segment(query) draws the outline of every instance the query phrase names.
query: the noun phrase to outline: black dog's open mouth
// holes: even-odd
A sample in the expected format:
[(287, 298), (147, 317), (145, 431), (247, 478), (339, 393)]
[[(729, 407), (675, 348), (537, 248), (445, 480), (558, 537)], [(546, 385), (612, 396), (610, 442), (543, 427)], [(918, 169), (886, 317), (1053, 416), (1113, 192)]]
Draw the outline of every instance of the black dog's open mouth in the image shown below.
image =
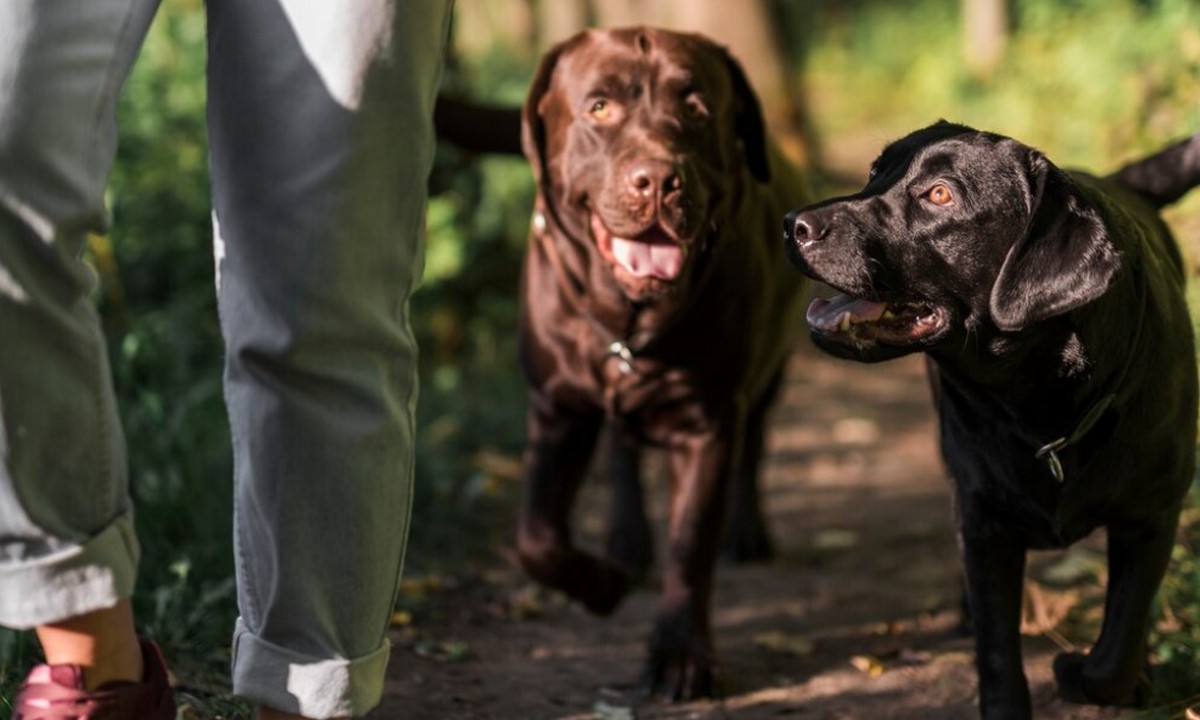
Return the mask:
[(811, 329), (826, 339), (858, 347), (868, 347), (878, 343), (896, 346), (913, 345), (936, 335), (944, 328), (946, 321), (944, 313), (938, 308), (922, 303), (891, 303), (853, 298), (847, 295), (838, 295), (829, 299), (814, 298), (807, 311), (806, 318)]
[(602, 254), (618, 267), (622, 268), (633, 277), (672, 281), (680, 275), (686, 263), (689, 248), (687, 244), (670, 234), (658, 223), (632, 237), (622, 237), (611, 233), (597, 214), (592, 213), (590, 219), (591, 229), (596, 243)]

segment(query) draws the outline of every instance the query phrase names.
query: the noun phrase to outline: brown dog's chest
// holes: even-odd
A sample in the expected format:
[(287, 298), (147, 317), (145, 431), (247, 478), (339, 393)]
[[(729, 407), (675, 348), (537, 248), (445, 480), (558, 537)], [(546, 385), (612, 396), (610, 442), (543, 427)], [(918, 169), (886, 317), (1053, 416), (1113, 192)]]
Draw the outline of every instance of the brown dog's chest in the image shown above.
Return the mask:
[(727, 403), (722, 401), (730, 388), (742, 385), (731, 368), (720, 366), (711, 355), (695, 358), (698, 362), (684, 363), (678, 361), (680, 355), (687, 357), (693, 353), (662, 341), (640, 350), (636, 344), (617, 340), (600, 344), (600, 352), (593, 365), (594, 398), (614, 424), (634, 434), (656, 442), (664, 442), (672, 433), (701, 431), (714, 426)]

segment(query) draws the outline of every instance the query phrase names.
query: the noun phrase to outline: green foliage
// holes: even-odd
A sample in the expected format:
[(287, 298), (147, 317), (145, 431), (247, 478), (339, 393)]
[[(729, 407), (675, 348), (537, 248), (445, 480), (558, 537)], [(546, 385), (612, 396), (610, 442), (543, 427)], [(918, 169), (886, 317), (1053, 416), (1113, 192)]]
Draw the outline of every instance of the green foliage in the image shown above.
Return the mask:
[(484, 542), (463, 543), (464, 536), (486, 541), (499, 526), (497, 513), (515, 486), (496, 475), (494, 458), (518, 458), (523, 441), (525, 392), (516, 367), (516, 299), (520, 261), (532, 198), (532, 184), (527, 167), (522, 160), (495, 158), (479, 161), (460, 156), (453, 148), (441, 147), (431, 183), (424, 283), (412, 300), (412, 321), (421, 345), (421, 382), (418, 415), (416, 501), (407, 571), (425, 573), (457, 566), (488, 544)]
[(1165, 139), (1191, 134), (1200, 122), (1200, 6), (1192, 0), (1048, 2), (1044, 0), (1021, 0), (1011, 4), (1013, 27), (1002, 62), (989, 76), (976, 75), (963, 61), (958, 0), (917, 0), (903, 3), (824, 4), (820, 22), (824, 32), (816, 34), (806, 67), (815, 114), (825, 138), (859, 137), (878, 146), (915, 128), (943, 118), (1014, 136), (1072, 165), (1101, 169), (1161, 145)]

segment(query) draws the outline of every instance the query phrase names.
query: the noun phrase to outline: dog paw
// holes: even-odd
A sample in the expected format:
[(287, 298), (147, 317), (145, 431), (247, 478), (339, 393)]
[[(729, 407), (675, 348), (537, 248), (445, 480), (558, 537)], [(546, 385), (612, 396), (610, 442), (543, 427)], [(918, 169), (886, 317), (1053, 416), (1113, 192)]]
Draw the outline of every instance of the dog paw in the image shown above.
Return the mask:
[(1066, 701), (1081, 704), (1091, 704), (1084, 689), (1083, 668), (1087, 657), (1079, 653), (1061, 653), (1054, 658), (1053, 666), (1059, 697)]
[(698, 699), (717, 697), (719, 691), (718, 668), (712, 646), (703, 633), (696, 631), (690, 618), (678, 616), (670, 617), (660, 617), (650, 641), (650, 651), (646, 666), (643, 672), (642, 685), (647, 696), (665, 698), (679, 703)]
[(1113, 680), (1108, 681), (1086, 677), (1084, 673), (1087, 657), (1080, 653), (1064, 653), (1056, 656), (1053, 665), (1059, 696), (1068, 702), (1106, 706), (1134, 707), (1143, 705), (1147, 698), (1149, 688), (1140, 676), (1131, 682)]
[(642, 685), (647, 696), (665, 698), (675, 702), (684, 702), (717, 696), (717, 670), (711, 656), (683, 651), (653, 653), (643, 673)]

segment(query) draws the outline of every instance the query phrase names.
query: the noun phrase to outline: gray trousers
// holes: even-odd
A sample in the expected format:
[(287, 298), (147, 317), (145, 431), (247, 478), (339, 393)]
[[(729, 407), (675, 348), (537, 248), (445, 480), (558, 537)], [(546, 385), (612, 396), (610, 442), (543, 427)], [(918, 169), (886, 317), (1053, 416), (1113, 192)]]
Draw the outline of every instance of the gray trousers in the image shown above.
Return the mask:
[[(364, 713), (379, 702), (389, 649), (385, 636), (401, 571), (411, 502), (416, 351), (407, 316), (408, 299), (420, 275), (426, 182), (432, 159), (432, 117), (451, 0), (208, 0), (210, 136), (218, 297), (227, 355), (225, 383), (235, 458), (236, 563), (240, 617), (234, 635), (233, 690), (253, 701), (319, 718)], [(115, 102), (159, 0), (0, 0), (0, 625), (25, 629), (113, 605), (133, 593), (138, 559), (122, 438), (102, 336), (90, 295), (96, 281), (78, 258), (87, 234), (105, 229), (104, 187), (115, 155)]]

